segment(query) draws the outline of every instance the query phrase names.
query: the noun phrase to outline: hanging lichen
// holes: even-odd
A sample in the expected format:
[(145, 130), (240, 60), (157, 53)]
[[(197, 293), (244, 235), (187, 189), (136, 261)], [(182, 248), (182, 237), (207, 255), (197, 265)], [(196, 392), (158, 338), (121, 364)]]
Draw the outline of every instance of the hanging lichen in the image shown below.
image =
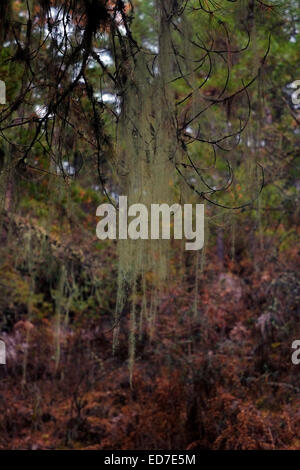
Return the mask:
[(56, 289), (52, 292), (55, 302), (55, 371), (57, 371), (59, 364), (60, 360), (61, 346), (61, 320), (63, 307), (65, 299), (64, 293), (65, 289), (66, 281), (66, 269), (64, 265), (62, 265), (60, 271), (58, 279), (58, 284)]
[[(118, 148), (119, 164), (122, 169), (119, 179), (120, 193), (128, 195), (128, 205), (136, 203), (144, 204), (150, 213), (151, 204), (174, 203), (176, 174), (174, 163), (177, 159), (178, 149), (176, 131), (173, 93), (169, 85), (172, 66), (172, 60), (169, 28), (166, 19), (166, 10), (162, 8), (160, 14), (159, 52), (157, 61), (159, 70), (156, 74), (149, 73), (149, 57), (145, 51), (139, 51), (133, 56), (129, 55), (127, 65), (129, 78), (124, 85), (122, 100), (122, 111), (118, 126)], [(115, 318), (114, 347), (116, 348), (119, 328), (118, 323), (125, 301), (125, 285), (136, 286), (137, 279), (141, 278), (143, 302), (140, 315), (140, 335), (147, 304), (145, 288), (146, 284), (146, 276), (150, 277), (155, 296), (147, 315), (150, 335), (153, 336), (157, 306), (157, 297), (162, 284), (168, 275), (170, 258), (170, 243), (166, 240), (138, 240), (118, 240), (119, 268), (117, 301)], [(136, 306), (134, 301), (131, 308), (129, 356), (130, 370), (134, 360), (134, 348), (136, 324)]]
[[(28, 322), (31, 322), (32, 318), (33, 298), (35, 287), (34, 260), (32, 254), (32, 235), (30, 230), (24, 234), (24, 259), (27, 266), (28, 274), (28, 280), (29, 286), (28, 290), (27, 307), (27, 316)], [(26, 330), (25, 345), (23, 361), (22, 372), (22, 383), (23, 387), (26, 383), (27, 375), (27, 368), (28, 358), (30, 343), (30, 327), (27, 327)]]

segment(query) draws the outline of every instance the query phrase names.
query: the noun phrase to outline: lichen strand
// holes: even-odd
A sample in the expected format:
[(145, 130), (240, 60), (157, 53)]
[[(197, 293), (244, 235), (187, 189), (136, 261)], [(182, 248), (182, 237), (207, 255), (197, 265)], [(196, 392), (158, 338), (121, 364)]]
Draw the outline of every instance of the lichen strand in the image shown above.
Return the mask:
[[(157, 60), (158, 71), (150, 74), (153, 58), (143, 50), (129, 56), (130, 77), (124, 86), (122, 110), (118, 126), (118, 144), (117, 153), (119, 160), (120, 173), (119, 178), (120, 193), (128, 195), (128, 204), (141, 203), (147, 207), (149, 215), (152, 203), (164, 203), (171, 204), (178, 202), (179, 196), (175, 191), (176, 175), (175, 163), (180, 152), (176, 132), (173, 90), (169, 84), (172, 70), (172, 58), (169, 28), (165, 17), (167, 13), (163, 10), (160, 17), (159, 52)], [(137, 280), (141, 278), (141, 290), (146, 289), (146, 277), (150, 278), (153, 291), (151, 297), (158, 292), (168, 276), (170, 257), (170, 240), (118, 240), (119, 268), (119, 281), (115, 322), (116, 326), (126, 298), (124, 291), (126, 285), (137, 286)], [(134, 358), (134, 347), (136, 324), (136, 303), (133, 299), (130, 326), (130, 369), (132, 370)], [(141, 323), (146, 316), (152, 335), (154, 326), (157, 306), (157, 298), (147, 314), (146, 309), (147, 302), (145, 290), (141, 315)], [(114, 336), (114, 348), (117, 344), (118, 327), (117, 325)]]

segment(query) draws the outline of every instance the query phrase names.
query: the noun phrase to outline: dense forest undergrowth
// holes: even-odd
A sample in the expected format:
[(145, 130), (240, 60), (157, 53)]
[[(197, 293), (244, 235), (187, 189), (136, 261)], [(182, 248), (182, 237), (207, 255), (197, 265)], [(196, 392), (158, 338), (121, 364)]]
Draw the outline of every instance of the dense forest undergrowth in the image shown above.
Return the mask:
[[(0, 283), (6, 295), (1, 296), (1, 307), (7, 321), (3, 328), (8, 357), (7, 366), (1, 369), (1, 408), (7, 410), (0, 417), (0, 448), (31, 449), (267, 449), (299, 449), (299, 382), (295, 367), (291, 362), (291, 343), (300, 333), (299, 320), (299, 281), (296, 275), (300, 266), (300, 251), (292, 246), (275, 255), (269, 238), (263, 240), (264, 248), (256, 248), (255, 259), (250, 259), (246, 247), (236, 247), (236, 259), (225, 255), (221, 260), (213, 246), (208, 249), (205, 269), (199, 276), (197, 297), (195, 297), (195, 275), (182, 275), (181, 281), (171, 281), (161, 294), (153, 333), (145, 325), (137, 341), (132, 387), (129, 382), (128, 363), (128, 317), (130, 305), (124, 311), (120, 327), (120, 344), (117, 352), (112, 356), (112, 317), (117, 286), (114, 248), (106, 248), (95, 255), (95, 248), (84, 246), (85, 257), (80, 257), (80, 250), (68, 252), (68, 240), (64, 231), (62, 237), (50, 237), (48, 241), (52, 262), (59, 264), (62, 253), (81, 292), (86, 292), (68, 310), (63, 299), (61, 326), (58, 334), (55, 306), (50, 304), (51, 268), (45, 257), (37, 257), (34, 276), (39, 295), (31, 300), (31, 318), (28, 319), (28, 286), (24, 289), (28, 273), (24, 243), (30, 232), (36, 253), (43, 240), (38, 227), (30, 218), (6, 219), (2, 236), (1, 269), (5, 274)], [(96, 302), (92, 278), (100, 273), (102, 273), (101, 298)], [(8, 230), (13, 230), (16, 246), (4, 246)], [(195, 256), (190, 253), (183, 259), (186, 266), (195, 266)], [(83, 246), (84, 240), (79, 237), (77, 247)], [(59, 347), (59, 360), (55, 357)]]

